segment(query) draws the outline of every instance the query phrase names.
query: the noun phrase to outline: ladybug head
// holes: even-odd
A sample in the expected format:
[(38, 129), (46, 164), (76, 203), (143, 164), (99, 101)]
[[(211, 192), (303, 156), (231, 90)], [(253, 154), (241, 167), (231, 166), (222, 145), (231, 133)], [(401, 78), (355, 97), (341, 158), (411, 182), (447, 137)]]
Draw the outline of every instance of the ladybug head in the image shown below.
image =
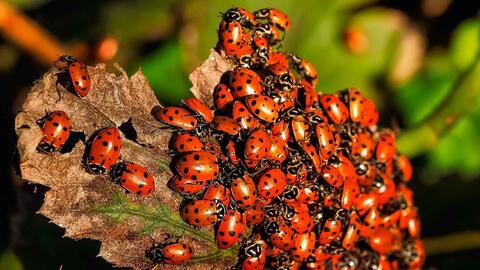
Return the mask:
[(238, 9), (239, 8), (232, 8), (228, 10), (227, 11), (227, 12), (223, 14), (222, 15), (223, 20), (227, 22), (237, 21), (241, 19), (241, 14)]
[(261, 9), (256, 11), (255, 10), (254, 15), (256, 19), (260, 19), (265, 18), (269, 16), (269, 9)]
[(240, 58), (239, 62), (240, 66), (247, 68), (249, 68), (253, 66), (254, 64), (253, 58), (250, 56), (244, 56)]
[(112, 178), (113, 179), (115, 180), (121, 177), (121, 176), (126, 169), (126, 163), (122, 162), (115, 164), (111, 170), (110, 169), (110, 173), (109, 173)]
[(99, 165), (95, 164), (87, 163), (86, 166), (87, 171), (93, 174), (101, 174), (105, 173), (106, 169)]
[(153, 246), (149, 249), (145, 251), (145, 257), (149, 259), (153, 262), (157, 264), (162, 263), (164, 259), (164, 256), (163, 245), (159, 244), (160, 245), (155, 245)]
[(224, 204), (219, 200), (215, 199), (214, 201), (216, 205), (216, 211), (217, 219), (220, 220), (225, 216), (226, 212), (226, 208)]
[(250, 257), (258, 257), (261, 255), (262, 251), (262, 245), (259, 243), (254, 241), (254, 243), (245, 247), (244, 250), (244, 252), (245, 256)]
[(54, 146), (45, 142), (40, 142), (37, 148), (38, 151), (45, 153), (51, 153), (55, 151), (56, 150)]
[(269, 221), (264, 227), (265, 233), (268, 235), (274, 234), (280, 232), (280, 227), (277, 221)]

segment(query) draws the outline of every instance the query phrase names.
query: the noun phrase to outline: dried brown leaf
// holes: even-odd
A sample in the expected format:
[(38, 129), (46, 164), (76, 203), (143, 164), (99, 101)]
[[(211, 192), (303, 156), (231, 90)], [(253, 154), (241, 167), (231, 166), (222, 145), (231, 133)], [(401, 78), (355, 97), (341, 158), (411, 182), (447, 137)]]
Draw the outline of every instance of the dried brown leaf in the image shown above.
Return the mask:
[[(119, 186), (112, 183), (107, 176), (95, 176), (86, 172), (81, 162), (86, 142), (78, 141), (69, 153), (42, 154), (35, 149), (42, 137), (40, 126), (35, 122), (50, 111), (63, 110), (68, 114), (72, 123), (72, 130), (84, 133), (87, 138), (98, 129), (109, 126), (119, 126), (125, 123), (130, 123), (135, 132), (126, 136), (122, 134), (123, 146), (121, 150), (121, 159), (134, 161), (145, 166), (154, 175), (157, 191), (151, 196), (140, 198), (134, 195), (126, 195), (126, 202), (149, 209), (157, 207), (160, 203), (176, 213), (181, 199), (165, 186), (172, 173), (166, 168), (171, 159), (166, 153), (171, 132), (167, 129), (161, 129), (164, 125), (155, 120), (150, 113), (152, 108), (159, 104), (146, 78), (140, 71), (130, 77), (118, 66), (119, 74), (107, 73), (105, 65), (100, 64), (95, 67), (88, 67), (92, 81), (92, 90), (86, 98), (81, 99), (65, 90), (57, 81), (57, 69), (52, 69), (36, 82), (29, 93), (16, 119), (15, 127), (18, 138), (18, 150), (20, 154), (20, 171), (22, 179), (49, 187), (44, 203), (39, 212), (49, 218), (59, 226), (65, 228), (65, 235), (74, 239), (89, 238), (101, 241), (100, 255), (116, 266), (143, 269), (154, 268), (153, 264), (144, 257), (144, 250), (152, 244), (150, 236), (160, 242), (168, 233), (167, 228), (158, 228), (150, 235), (144, 235), (141, 231), (145, 225), (143, 219), (133, 216), (127, 216), (116, 222), (102, 213), (94, 210), (98, 206), (113, 204), (113, 195), (123, 191)], [(194, 95), (210, 103), (213, 88), (219, 81), (221, 74), (233, 67), (213, 50), (208, 59), (189, 76), (193, 84), (191, 90)], [(212, 264), (204, 262), (189, 265), (189, 269), (225, 269), (234, 262), (230, 259), (223, 259)], [(186, 233), (181, 240), (192, 243), (198, 255), (208, 252), (205, 240), (193, 239)], [(162, 266), (162, 269), (181, 269), (182, 267)]]

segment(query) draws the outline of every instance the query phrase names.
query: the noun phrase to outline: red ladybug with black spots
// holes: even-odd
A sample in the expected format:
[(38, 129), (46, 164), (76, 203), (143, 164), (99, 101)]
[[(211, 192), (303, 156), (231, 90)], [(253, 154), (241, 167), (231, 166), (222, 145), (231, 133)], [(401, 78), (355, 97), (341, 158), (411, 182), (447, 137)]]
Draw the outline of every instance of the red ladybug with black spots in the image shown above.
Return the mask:
[(120, 162), (122, 163), (117, 163), (110, 173), (113, 180), (118, 183), (129, 192), (136, 194), (140, 196), (147, 196), (155, 191), (154, 179), (151, 173), (144, 167), (138, 164), (131, 162)]
[(117, 161), (120, 155), (120, 151), (122, 144), (122, 142), (118, 128), (113, 127), (109, 127), (98, 131), (94, 134), (89, 143), (85, 155), (85, 166), (88, 172), (95, 174), (102, 174), (108, 172)]
[(67, 55), (63, 55), (58, 58), (53, 65), (57, 66), (64, 65), (63, 67), (59, 67), (61, 73), (68, 73), (70, 81), (67, 82), (67, 85), (72, 87), (76, 95), (82, 98), (87, 96), (91, 89), (91, 82), (90, 75), (88, 71), (86, 66), (81, 62), (72, 56)]
[(152, 247), (145, 251), (145, 256), (153, 262), (157, 264), (162, 264), (160, 263), (171, 265), (177, 265), (185, 263), (190, 260), (194, 253), (194, 251), (191, 245), (185, 243), (171, 242), (163, 242), (165, 243), (153, 244)]
[(44, 135), (37, 148), (41, 152), (45, 153), (49, 153), (60, 150), (67, 140), (70, 134), (71, 128), (71, 123), (67, 115), (64, 111), (53, 111), (43, 118), (38, 121), (41, 126), (42, 131)]

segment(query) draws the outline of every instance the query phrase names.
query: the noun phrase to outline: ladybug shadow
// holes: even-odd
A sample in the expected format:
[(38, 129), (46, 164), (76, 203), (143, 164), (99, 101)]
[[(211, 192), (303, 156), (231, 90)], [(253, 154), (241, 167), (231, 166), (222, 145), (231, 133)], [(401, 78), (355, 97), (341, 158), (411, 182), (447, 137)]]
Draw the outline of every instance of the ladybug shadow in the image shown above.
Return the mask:
[(59, 151), (59, 153), (63, 154), (71, 152), (78, 142), (81, 141), (85, 143), (86, 137), (85, 133), (80, 131), (71, 131), (69, 136), (65, 143)]
[(67, 68), (63, 69), (62, 69), (58, 72), (57, 72), (55, 76), (57, 77), (56, 86), (57, 84), (57, 92), (59, 93), (60, 99), (62, 96), (59, 89), (58, 88), (58, 84), (62, 86), (66, 91), (72, 94), (76, 95), (72, 81), (69, 73)]

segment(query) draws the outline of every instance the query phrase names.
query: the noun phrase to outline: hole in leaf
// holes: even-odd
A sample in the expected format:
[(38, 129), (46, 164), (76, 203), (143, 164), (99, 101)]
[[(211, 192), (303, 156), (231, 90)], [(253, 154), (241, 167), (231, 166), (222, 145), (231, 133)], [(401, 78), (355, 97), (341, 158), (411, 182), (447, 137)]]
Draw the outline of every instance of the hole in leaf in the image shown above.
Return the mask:
[(132, 122), (132, 118), (129, 118), (129, 120), (121, 124), (118, 128), (123, 134), (125, 137), (126, 138), (140, 145), (145, 146), (147, 145), (141, 143), (137, 141), (137, 132), (134, 127)]

